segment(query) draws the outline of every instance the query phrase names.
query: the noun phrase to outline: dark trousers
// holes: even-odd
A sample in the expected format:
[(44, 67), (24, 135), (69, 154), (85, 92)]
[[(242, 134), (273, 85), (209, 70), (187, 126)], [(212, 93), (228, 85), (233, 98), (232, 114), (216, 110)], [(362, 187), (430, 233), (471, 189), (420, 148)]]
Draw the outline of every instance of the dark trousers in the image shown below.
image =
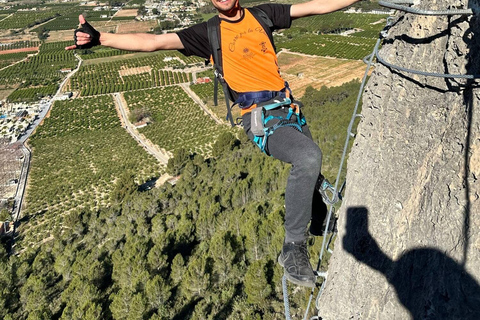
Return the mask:
[[(316, 183), (321, 171), (322, 157), (322, 153), (318, 145), (313, 141), (308, 126), (304, 125), (301, 132), (291, 127), (281, 127), (274, 131), (274, 133), (268, 137), (267, 144), (267, 150), (269, 154), (275, 158), (288, 163), (292, 165), (286, 188), (285, 197), (285, 205), (286, 209), (285, 218), (285, 242), (302, 241), (306, 239), (306, 228), (311, 218), (313, 223), (321, 224), (325, 218), (326, 214), (326, 207), (321, 198), (320, 194), (315, 188)], [(245, 131), (250, 139), (253, 140), (253, 135), (250, 130), (251, 119), (249, 114), (243, 115), (243, 123)], [(286, 116), (288, 109), (282, 107), (277, 109), (266, 112), (266, 116), (270, 115), (277, 116)], [(273, 119), (268, 122), (266, 126), (272, 126), (279, 120)], [(295, 115), (292, 120), (296, 120)]]

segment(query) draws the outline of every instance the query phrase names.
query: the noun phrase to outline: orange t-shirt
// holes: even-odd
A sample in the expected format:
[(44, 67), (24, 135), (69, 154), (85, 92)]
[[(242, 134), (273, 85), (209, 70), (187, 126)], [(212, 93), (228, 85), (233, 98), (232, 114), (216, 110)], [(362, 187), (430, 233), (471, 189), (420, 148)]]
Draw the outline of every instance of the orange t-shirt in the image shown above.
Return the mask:
[(276, 54), (268, 36), (261, 25), (249, 11), (245, 8), (243, 18), (238, 21), (232, 22), (221, 20), (220, 26), (223, 72), (225, 80), (232, 89), (238, 92), (262, 91), (267, 90), (274, 91), (278, 91), (284, 88), (285, 81), (281, 78)]

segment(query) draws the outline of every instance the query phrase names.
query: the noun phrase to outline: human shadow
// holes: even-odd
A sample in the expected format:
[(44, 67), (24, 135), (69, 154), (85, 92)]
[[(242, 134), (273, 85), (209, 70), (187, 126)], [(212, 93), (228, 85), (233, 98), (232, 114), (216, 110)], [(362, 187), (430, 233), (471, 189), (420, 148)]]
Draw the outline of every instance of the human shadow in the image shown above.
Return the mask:
[(398, 260), (394, 261), (381, 250), (375, 240), (368, 231), (368, 210), (364, 207), (352, 207), (347, 209), (346, 235), (342, 238), (343, 248), (357, 260), (375, 270), (382, 273), (394, 288), (399, 300), (410, 313), (413, 320), (439, 320), (443, 319), (454, 320), (480, 320), (480, 285), (462, 266), (444, 253), (434, 248), (417, 248), (406, 251)]

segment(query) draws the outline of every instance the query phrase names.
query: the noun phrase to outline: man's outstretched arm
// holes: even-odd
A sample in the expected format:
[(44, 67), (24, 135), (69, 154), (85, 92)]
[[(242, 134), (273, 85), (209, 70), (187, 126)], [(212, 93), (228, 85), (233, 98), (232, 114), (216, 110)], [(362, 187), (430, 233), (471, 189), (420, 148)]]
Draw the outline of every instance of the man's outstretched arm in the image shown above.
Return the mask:
[(351, 5), (360, 0), (314, 0), (308, 2), (292, 5), (290, 11), (291, 17), (294, 19), (313, 15), (317, 15), (324, 14), (336, 11)]
[[(177, 34), (174, 33), (158, 35), (143, 33), (122, 34), (100, 33), (94, 34), (78, 31), (76, 34), (76, 44), (65, 48), (67, 50), (77, 49), (80, 46), (88, 45), (93, 42), (101, 45), (123, 50), (136, 51), (142, 51), (173, 50), (183, 49), (184, 47)], [(79, 21), (83, 29), (85, 29), (86, 20), (81, 14), (79, 17)], [(88, 25), (91, 28), (96, 32), (92, 27)]]

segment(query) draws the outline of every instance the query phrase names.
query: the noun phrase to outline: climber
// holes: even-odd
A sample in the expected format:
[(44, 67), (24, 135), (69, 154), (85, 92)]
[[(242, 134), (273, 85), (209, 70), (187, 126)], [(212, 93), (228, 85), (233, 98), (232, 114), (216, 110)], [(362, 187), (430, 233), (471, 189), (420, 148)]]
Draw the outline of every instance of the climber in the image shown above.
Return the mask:
[[(260, 104), (267, 104), (273, 101), (282, 101), (286, 103), (270, 110), (262, 110), (264, 117), (272, 119), (263, 125), (271, 127), (285, 119), (291, 110), (289, 101), (295, 101), (288, 85), (280, 75), (277, 58), (271, 38), (272, 30), (290, 28), (293, 19), (314, 15), (325, 14), (341, 9), (354, 3), (359, 0), (317, 0), (291, 5), (270, 3), (256, 6), (271, 20), (270, 30), (265, 30), (264, 23), (255, 17), (250, 10), (242, 8), (238, 0), (212, 0), (212, 4), (218, 10), (221, 49), (222, 69), (221, 77), (236, 94), (236, 99), (241, 109), (244, 129), (250, 139), (255, 140), (251, 128), (251, 112)], [(278, 261), (285, 270), (285, 277), (297, 285), (314, 287), (316, 278), (310, 263), (306, 244), (307, 228), (310, 221), (310, 233), (321, 236), (322, 224), (327, 212), (326, 207), (315, 187), (321, 174), (322, 152), (312, 138), (306, 122), (300, 121), (300, 128), (287, 125), (278, 127), (268, 138), (265, 145), (265, 153), (292, 165), (285, 194), (285, 240)], [(98, 32), (80, 15), (79, 20), (82, 27), (74, 32), (75, 45), (66, 47), (67, 50), (90, 48), (96, 44), (124, 50), (137, 51), (178, 50), (187, 56), (194, 55), (207, 59), (212, 56), (208, 32), (207, 21), (177, 32), (158, 35), (137, 33), (129, 34), (117, 34)], [(302, 115), (296, 114), (289, 118), (296, 123)]]

